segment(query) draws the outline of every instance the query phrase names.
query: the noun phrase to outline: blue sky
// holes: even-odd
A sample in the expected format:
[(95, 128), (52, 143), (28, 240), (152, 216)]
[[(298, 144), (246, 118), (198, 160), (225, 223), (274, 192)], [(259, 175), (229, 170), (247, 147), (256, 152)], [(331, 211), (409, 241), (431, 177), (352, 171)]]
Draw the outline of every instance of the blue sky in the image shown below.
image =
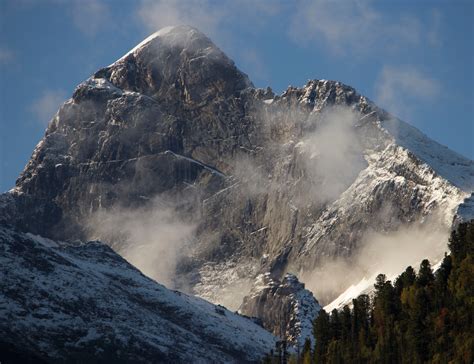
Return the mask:
[(148, 35), (163, 26), (178, 24), (193, 25), (204, 32), (246, 72), (257, 87), (271, 86), (279, 94), (289, 85), (302, 86), (309, 79), (333, 79), (348, 84), (394, 114), (416, 126), (433, 139), (470, 158), (474, 159), (474, 92), (474, 2), (458, 0), (434, 1), (307, 0), (295, 1), (246, 0), (232, 1), (190, 0), (153, 1), (141, 0), (0, 0), (0, 192), (10, 189), (42, 136), (49, 120), (63, 101), (70, 97), (76, 85), (87, 78), (96, 70), (113, 62)]

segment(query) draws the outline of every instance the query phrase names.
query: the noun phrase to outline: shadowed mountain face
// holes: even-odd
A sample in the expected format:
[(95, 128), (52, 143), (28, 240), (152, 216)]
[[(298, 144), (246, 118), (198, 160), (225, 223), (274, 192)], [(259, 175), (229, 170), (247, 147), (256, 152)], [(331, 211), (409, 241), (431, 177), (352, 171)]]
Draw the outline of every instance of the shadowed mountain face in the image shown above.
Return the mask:
[(351, 259), (360, 252), (369, 233), (389, 234), (405, 226), (417, 226), (430, 221), (449, 227), (457, 207), (473, 188), (474, 163), (430, 140), (418, 131), (380, 109), (352, 88), (335, 81), (311, 80), (302, 88), (289, 87), (281, 96), (269, 90), (255, 89), (247, 77), (203, 34), (190, 27), (172, 27), (156, 33), (119, 60), (100, 70), (76, 88), (72, 97), (62, 105), (18, 180), (15, 189), (1, 197), (0, 220), (21, 230), (65, 240), (100, 238), (148, 274), (173, 286), (237, 309), (257, 274), (268, 272), (277, 280), (290, 271), (306, 277), (325, 262), (336, 258)]

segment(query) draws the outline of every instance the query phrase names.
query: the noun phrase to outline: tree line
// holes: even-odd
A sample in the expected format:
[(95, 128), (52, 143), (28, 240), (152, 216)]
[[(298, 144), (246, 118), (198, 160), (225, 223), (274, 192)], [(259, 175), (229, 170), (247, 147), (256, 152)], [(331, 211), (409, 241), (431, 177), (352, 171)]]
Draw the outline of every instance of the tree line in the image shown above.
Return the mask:
[[(322, 310), (314, 322), (313, 331), (315, 342), (314, 348), (306, 341), (302, 354), (290, 356), (289, 363), (328, 363), (332, 364), (347, 363), (470, 363), (474, 363), (474, 222), (460, 224), (452, 233), (448, 243), (450, 254), (445, 256), (440, 267), (434, 272), (428, 260), (423, 260), (417, 272), (410, 266), (392, 282), (382, 274), (378, 276), (374, 285), (375, 290), (373, 296), (361, 295), (352, 301), (352, 305), (328, 313)], [(267, 362), (278, 362), (278, 359), (268, 357)]]

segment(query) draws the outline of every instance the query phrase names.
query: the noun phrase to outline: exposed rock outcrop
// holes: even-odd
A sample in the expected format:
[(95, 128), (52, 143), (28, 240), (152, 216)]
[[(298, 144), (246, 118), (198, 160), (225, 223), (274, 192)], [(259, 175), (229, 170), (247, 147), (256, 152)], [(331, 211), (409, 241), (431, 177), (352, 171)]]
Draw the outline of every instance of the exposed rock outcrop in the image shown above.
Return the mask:
[(308, 338), (312, 343), (314, 341), (312, 332), (314, 319), (317, 317), (321, 307), (311, 292), (307, 290), (303, 284), (292, 274), (286, 274), (281, 281), (272, 278), (270, 273), (265, 273), (258, 276), (254, 285), (248, 296), (245, 297), (241, 306), (239, 312), (245, 315), (259, 318), (262, 322), (264, 327), (294, 347), (302, 347)]

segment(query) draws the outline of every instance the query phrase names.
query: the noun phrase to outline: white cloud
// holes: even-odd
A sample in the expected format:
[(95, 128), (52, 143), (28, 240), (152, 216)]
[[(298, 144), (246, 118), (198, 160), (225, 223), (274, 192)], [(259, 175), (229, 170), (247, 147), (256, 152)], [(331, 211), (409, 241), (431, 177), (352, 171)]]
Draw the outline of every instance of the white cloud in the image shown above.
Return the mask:
[(348, 107), (334, 107), (325, 110), (317, 116), (317, 127), (314, 132), (308, 134), (302, 139), (301, 150), (306, 174), (313, 184), (312, 193), (309, 197), (314, 201), (326, 203), (335, 199), (353, 183), (357, 176), (366, 166), (366, 162), (362, 156), (362, 148), (357, 134), (354, 127), (362, 115)]
[(418, 18), (408, 15), (395, 19), (390, 19), (381, 12), (377, 11), (370, 0), (352, 0), (344, 1), (338, 0), (334, 1), (322, 0), (301, 0), (298, 4), (298, 9), (294, 14), (290, 23), (289, 34), (294, 41), (301, 45), (309, 45), (315, 42), (324, 44), (332, 51), (339, 54), (350, 54), (360, 56), (376, 51), (397, 49), (408, 46), (414, 46), (420, 44), (424, 38), (428, 36), (426, 28)]
[(228, 30), (229, 26), (238, 24), (242, 30), (253, 32), (265, 24), (272, 17), (278, 14), (281, 10), (281, 3), (273, 1), (264, 1), (242, 0), (234, 1), (224, 0), (220, 1), (200, 0), (142, 0), (137, 12), (139, 18), (149, 31), (155, 31), (163, 27), (173, 25), (189, 25), (195, 27), (213, 38), (217, 38), (222, 39), (222, 33), (226, 33), (225, 37), (229, 37)]
[(32, 103), (31, 110), (35, 115), (40, 123), (47, 124), (54, 115), (59, 108), (59, 107), (66, 99), (66, 93), (61, 90), (45, 90), (37, 100)]
[(15, 57), (15, 55), (13, 51), (9, 49), (5, 48), (0, 48), (0, 64), (7, 64), (11, 62)]
[(401, 117), (408, 117), (415, 102), (432, 100), (437, 97), (440, 91), (440, 85), (437, 80), (426, 75), (412, 66), (403, 67), (385, 66), (382, 70), (376, 82), (375, 89), (376, 101), (390, 112), (394, 113)]
[(255, 49), (245, 48), (240, 50), (239, 55), (242, 62), (246, 69), (252, 70), (255, 75), (255, 77), (261, 80), (265, 81), (269, 79), (269, 74), (262, 55)]
[[(435, 213), (423, 224), (416, 223), (409, 225), (401, 225), (397, 230), (389, 232), (381, 232), (367, 231), (364, 235), (361, 246), (352, 255), (349, 261), (345, 259), (326, 259), (316, 269), (301, 274), (301, 279), (315, 295), (321, 303), (325, 304), (329, 303), (352, 285), (358, 284), (361, 280), (366, 279), (372, 280), (376, 275), (381, 273), (385, 274), (390, 278), (396, 276), (409, 265), (416, 267), (422, 260), (427, 258), (433, 263), (439, 262), (447, 249), (446, 243), (450, 231), (440, 216)], [(392, 219), (396, 217), (388, 213), (387, 218)]]
[(189, 25), (198, 29), (208, 36), (226, 52), (235, 55), (237, 60), (246, 68), (246, 72), (251, 73), (261, 80), (268, 77), (262, 57), (259, 51), (247, 42), (243, 42), (241, 36), (233, 31), (233, 27), (251, 34), (259, 31), (273, 17), (281, 11), (281, 3), (269, 1), (240, 0), (236, 1), (186, 0), (142, 0), (137, 10), (137, 18), (147, 31), (153, 32), (166, 26), (179, 25)]
[(138, 14), (139, 18), (149, 31), (155, 31), (165, 26), (178, 25), (190, 25), (195, 27), (207, 34), (212, 35), (217, 33), (219, 26), (229, 14), (227, 9), (217, 4), (212, 4), (206, 0), (164, 0), (154, 1), (144, 0), (138, 10)]
[(116, 206), (108, 209), (100, 209), (88, 218), (86, 224), (90, 232), (90, 239), (96, 239), (108, 242), (125, 258), (147, 275), (166, 285), (170, 288), (175, 288), (176, 281), (175, 272), (179, 260), (188, 253), (187, 248), (191, 245), (197, 224), (189, 221), (184, 221), (171, 202), (157, 196), (147, 204), (135, 209)]
[(109, 23), (110, 13), (108, 6), (102, 0), (75, 0), (72, 4), (71, 10), (72, 12), (72, 17), (74, 25), (83, 33), (88, 36), (93, 36), (105, 25)]
[(434, 9), (431, 13), (431, 26), (429, 29), (427, 34), (427, 38), (429, 42), (432, 46), (440, 46), (442, 43), (441, 34), (442, 34), (441, 30), (442, 22), (442, 15), (441, 13), (438, 9)]

